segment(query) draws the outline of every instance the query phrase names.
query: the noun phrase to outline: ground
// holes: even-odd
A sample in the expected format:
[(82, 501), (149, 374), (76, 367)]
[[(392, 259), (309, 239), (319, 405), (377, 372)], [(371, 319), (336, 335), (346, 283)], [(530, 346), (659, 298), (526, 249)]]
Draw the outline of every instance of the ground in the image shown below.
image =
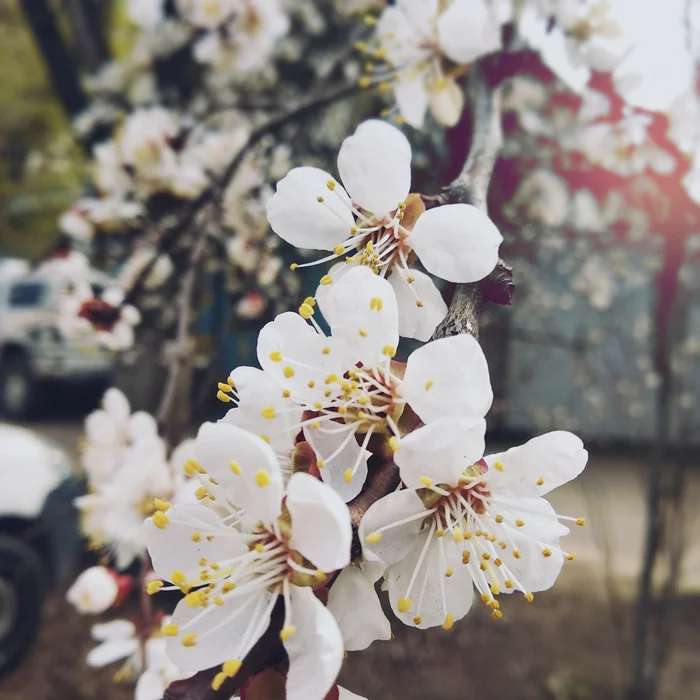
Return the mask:
[[(587, 527), (575, 529), (569, 539), (577, 560), (568, 564), (555, 589), (538, 595), (530, 605), (520, 596), (502, 597), (503, 620), (495, 621), (480, 603), (449, 632), (440, 629), (421, 631), (395, 625), (396, 639), (373, 645), (368, 651), (349, 654), (340, 680), (345, 687), (372, 700), (603, 700), (618, 698), (629, 668), (633, 583), (641, 552), (643, 513), (643, 473), (632, 459), (596, 457), (580, 482), (553, 495), (552, 501), (559, 512), (588, 518)], [(60, 590), (47, 600), (44, 625), (35, 649), (23, 666), (0, 684), (1, 700), (125, 700), (133, 698), (133, 686), (111, 682), (119, 664), (100, 670), (87, 668), (83, 659), (94, 643), (90, 638), (90, 625), (99, 620), (81, 618), (68, 607)], [(661, 691), (662, 700), (700, 700), (700, 587), (700, 547), (692, 545), (686, 558), (682, 587), (683, 595), (674, 609), (674, 640), (663, 675)], [(77, 422), (58, 424), (45, 421), (32, 427), (72, 448), (80, 431)], [(688, 503), (697, 502), (700, 477), (696, 472), (687, 490)], [(698, 533), (696, 517), (686, 524), (689, 534)]]

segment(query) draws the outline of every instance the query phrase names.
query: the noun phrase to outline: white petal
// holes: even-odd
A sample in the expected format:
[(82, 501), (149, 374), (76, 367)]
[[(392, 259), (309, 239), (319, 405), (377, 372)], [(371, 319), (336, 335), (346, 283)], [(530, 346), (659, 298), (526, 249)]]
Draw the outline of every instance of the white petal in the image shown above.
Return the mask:
[(324, 313), (326, 319), (331, 327), (333, 337), (344, 349), (346, 353), (352, 360), (352, 364), (360, 362), (366, 367), (375, 367), (386, 358), (385, 349), (393, 348), (394, 353), (398, 345), (398, 308), (394, 292), (388, 281), (376, 275), (365, 266), (351, 268), (338, 282), (333, 284), (325, 302)]
[(320, 312), (326, 317), (325, 308), (328, 295), (333, 287), (347, 272), (355, 267), (361, 266), (359, 262), (348, 263), (344, 261), (335, 264), (330, 268), (327, 275), (332, 281), (330, 284), (324, 285), (319, 284), (316, 291), (315, 296)]
[(232, 409), (221, 420), (238, 426), (260, 436), (265, 435), (276, 450), (283, 453), (292, 449), (295, 437), (299, 430), (298, 426), (301, 421), (302, 409), (289, 398), (285, 398), (278, 383), (262, 371), (251, 367), (238, 367), (232, 371), (230, 376), (235, 385), (239, 400), (238, 408)]
[[(397, 267), (388, 278), (395, 293), (398, 306), (399, 320), (399, 333), (401, 337), (412, 338), (425, 342), (429, 340), (438, 324), (444, 319), (447, 313), (447, 307), (440, 292), (430, 277), (418, 270), (411, 270), (410, 275), (414, 280), (410, 285), (406, 280), (408, 273)], [(421, 301), (422, 306), (417, 306), (416, 301)]]
[(488, 3), (484, 0), (455, 0), (439, 17), (437, 25), (439, 45), (444, 54), (454, 62), (463, 64), (470, 63), (480, 56), (501, 49), (501, 33), (498, 19)]
[(413, 27), (423, 32), (430, 28), (434, 23), (438, 13), (439, 4), (437, 0), (397, 0), (396, 6), (402, 11)]
[[(504, 521), (501, 525), (495, 524), (489, 526), (490, 531), (499, 539), (512, 544), (506, 549), (498, 552), (503, 565), (510, 573), (528, 592), (535, 592), (549, 589), (555, 582), (563, 566), (564, 558), (559, 549), (559, 538), (568, 533), (568, 528), (559, 522), (551, 505), (544, 498), (509, 498), (500, 496), (491, 502), (490, 509), (494, 515), (503, 515)], [(543, 554), (544, 546), (550, 546), (552, 553), (547, 558)], [(519, 527), (513, 524), (518, 518), (525, 523)], [(517, 549), (520, 557), (513, 556), (513, 549)]]
[[(399, 599), (407, 596), (409, 584), (428, 534), (426, 531), (418, 537), (408, 555), (388, 570), (386, 574), (391, 605), (401, 621), (410, 626), (417, 626), (413, 619), (419, 615), (421, 619), (420, 627), (424, 628), (444, 625), (447, 614), (452, 615), (455, 622), (465, 616), (471, 607), (474, 595), (474, 589), (471, 576), (467, 567), (462, 564), (461, 553), (454, 541), (449, 537), (439, 538), (433, 536), (425, 559), (410, 594), (412, 605), (406, 613), (399, 613), (398, 608)], [(448, 568), (452, 568), (452, 574), (449, 578), (445, 574)], [(421, 597), (421, 590), (426, 572), (425, 588)], [(444, 562), (440, 556), (440, 546), (443, 546)]]
[(117, 443), (120, 437), (120, 427), (111, 414), (104, 410), (97, 410), (88, 415), (85, 422), (85, 429), (87, 438), (89, 442), (110, 443)]
[(154, 417), (144, 411), (137, 411), (129, 418), (129, 430), (132, 440), (136, 441), (143, 440), (148, 440), (158, 436), (158, 431), (157, 424)]
[[(287, 242), (298, 247), (325, 250), (331, 250), (350, 236), (350, 231), (355, 223), (349, 204), (349, 199), (340, 184), (336, 183), (334, 192), (329, 190), (327, 184), (331, 180), (336, 181), (329, 174), (319, 169), (310, 167), (294, 168), (282, 181), (278, 182), (276, 192), (267, 205), (267, 216), (272, 229)], [(322, 197), (323, 201), (319, 202), (317, 197)]]
[(380, 540), (373, 543), (367, 542), (367, 536), (389, 525), (425, 513), (425, 507), (413, 489), (406, 489), (386, 495), (371, 505), (361, 520), (358, 534), (363, 550), (366, 568), (371, 574), (373, 580), (377, 579), (385, 569), (405, 557), (418, 535), (423, 521), (418, 517), (407, 523), (382, 530)]
[(396, 100), (399, 111), (401, 115), (409, 125), (417, 129), (422, 129), (424, 124), (425, 114), (428, 107), (428, 93), (425, 86), (425, 75), (422, 73), (416, 76), (406, 77), (400, 76), (393, 86), (394, 96)]
[(349, 511), (344, 502), (332, 488), (310, 475), (302, 472), (298, 472), (292, 475), (287, 488), (286, 506), (292, 518), (292, 535), (290, 541), (290, 546), (312, 562), (317, 567), (326, 573), (345, 567), (349, 563), (352, 534)]
[(339, 391), (337, 385), (328, 386), (323, 381), (331, 374), (341, 377), (347, 369), (345, 362), (346, 356), (337, 340), (320, 335), (298, 314), (287, 312), (277, 316), (274, 321), (265, 325), (259, 334), (257, 349), (258, 360), (263, 370), (283, 388), (289, 390), (293, 398), (310, 404), (320, 401), (326, 404), (328, 399), (324, 394), (327, 389)]
[(102, 401), (102, 405), (105, 411), (118, 423), (123, 425), (127, 423), (130, 413), (130, 408), (128, 400), (122, 391), (115, 388), (111, 388), (106, 391)]
[(95, 566), (87, 569), (81, 573), (66, 593), (66, 599), (82, 614), (98, 614), (107, 610), (115, 601), (118, 595), (118, 584), (113, 574), (103, 566)]
[(455, 487), (465, 469), (482, 458), (485, 445), (484, 439), (486, 424), (484, 419), (446, 417), (419, 428), (401, 439), (399, 448), (394, 457), (404, 483), (411, 488), (422, 488), (421, 476), (428, 476), (434, 484), (446, 484)]
[[(320, 471), (323, 481), (332, 487), (344, 502), (348, 502), (358, 495), (364, 485), (368, 472), (367, 461), (371, 453), (363, 449), (354, 436), (343, 446), (343, 442), (348, 438), (350, 429), (340, 432), (333, 432), (342, 424), (332, 421), (323, 424), (320, 428), (314, 429), (308, 425), (304, 427), (304, 434), (305, 438), (324, 465)], [(345, 481), (345, 474), (347, 469), (355, 470), (350, 482)]]
[(383, 611), (373, 583), (368, 575), (353, 565), (349, 565), (340, 573), (329, 590), (328, 608), (334, 616), (342, 633), (345, 649), (349, 651), (357, 651), (365, 649), (375, 640), (387, 640), (391, 638), (391, 626)]
[[(491, 491), (506, 491), (519, 496), (541, 496), (578, 476), (586, 466), (588, 455), (580, 438), (569, 432), (563, 431), (554, 431), (534, 438), (520, 446), (514, 447), (505, 452), (487, 456), (486, 461), (489, 466), (488, 481)], [(497, 461), (503, 468), (502, 472), (493, 466)], [(540, 486), (537, 482), (540, 478), (544, 481)]]
[[(220, 595), (224, 601), (223, 605), (211, 605), (206, 608), (188, 606), (184, 599), (179, 602), (172, 617), (172, 623), (179, 628), (180, 637), (168, 637), (167, 648), (168, 657), (180, 668), (185, 671), (197, 671), (206, 669), (232, 659), (242, 659), (268, 627), (270, 618), (270, 602), (273, 594), (263, 587), (246, 594), (232, 596), (227, 594)], [(186, 647), (181, 644), (181, 636), (190, 633), (196, 634), (196, 646)], [(216, 588), (211, 594), (217, 594)]]
[(273, 450), (263, 439), (231, 424), (219, 423), (203, 423), (197, 436), (196, 447), (197, 460), (210, 476), (214, 478), (233, 504), (245, 509), (244, 521), (251, 525), (259, 520), (268, 525), (280, 515), (283, 484), (281, 468)]
[[(199, 503), (183, 503), (173, 507), (167, 512), (170, 522), (162, 529), (155, 526), (151, 518), (147, 519), (143, 525), (144, 535), (155, 572), (161, 578), (169, 582), (174, 571), (181, 571), (189, 578), (197, 578), (201, 567), (198, 563), (202, 557), (213, 563), (231, 558), (246, 552), (248, 548), (246, 542), (234, 536), (234, 532), (223, 525), (219, 516), (212, 510)], [(195, 542), (192, 537), (197, 532), (202, 536)], [(209, 541), (206, 536), (214, 536)]]
[(123, 619), (116, 619), (108, 622), (93, 625), (91, 629), (91, 636), (95, 641), (122, 640), (131, 638), (135, 636), (135, 626), (131, 621)]
[(136, 685), (134, 700), (161, 700), (166, 687), (159, 673), (152, 670), (146, 670), (139, 678)]
[(464, 334), (433, 341), (413, 352), (408, 358), (404, 378), (398, 389), (421, 419), (427, 423), (446, 416), (482, 418), (490, 408), (493, 398), (486, 358), (478, 342), (472, 336)]
[(132, 655), (138, 650), (139, 642), (135, 637), (128, 639), (123, 639), (106, 641), (93, 649), (87, 654), (86, 661), (89, 666), (99, 668)]
[(283, 643), (289, 658), (289, 667), (286, 686), (286, 700), (323, 700), (335, 682), (343, 662), (343, 643), (342, 636), (333, 616), (308, 587), (290, 586), (292, 622), (297, 631)]
[(498, 259), (498, 249), (502, 240), (501, 234), (487, 215), (475, 207), (467, 204), (453, 204), (432, 208), (419, 217), (407, 242), (413, 249), (428, 272), (451, 282), (464, 283), (480, 280), (493, 271)]
[(456, 125), (459, 121), (462, 115), (464, 107), (464, 95), (463, 88), (453, 79), (444, 80), (444, 84), (433, 85), (429, 91), (428, 95), (431, 114), (440, 125), (450, 128)]
[(338, 686), (339, 695), (338, 696), (338, 700), (367, 700), (367, 699), (352, 692), (341, 686)]
[(411, 181), (411, 147), (403, 133), (395, 127), (381, 120), (368, 120), (359, 125), (353, 136), (346, 138), (341, 147), (338, 157), (338, 169), (345, 188), (354, 202), (364, 209), (379, 216), (396, 210), (409, 194)]

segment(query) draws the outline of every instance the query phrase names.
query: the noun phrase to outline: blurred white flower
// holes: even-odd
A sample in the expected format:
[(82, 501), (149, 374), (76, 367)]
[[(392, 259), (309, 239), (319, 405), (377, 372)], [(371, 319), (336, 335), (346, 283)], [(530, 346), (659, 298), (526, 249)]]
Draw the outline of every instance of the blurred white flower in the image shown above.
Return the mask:
[(100, 614), (112, 606), (118, 597), (119, 587), (115, 575), (106, 567), (94, 566), (82, 572), (68, 590), (66, 594), (66, 600), (70, 603), (82, 614)]
[(462, 65), (470, 64), (482, 55), (498, 50), (501, 46), (500, 22), (490, 3), (485, 0), (454, 0), (444, 3), (433, 0), (397, 0), (396, 4), (386, 8), (378, 19), (376, 30), (377, 50), (369, 50), (369, 57), (386, 61), (388, 67), (371, 73), (363, 79), (363, 83), (391, 81), (399, 112), (407, 123), (417, 128), (422, 128), (426, 111), (429, 107), (437, 121), (444, 126), (454, 126), (461, 116), (463, 105), (462, 89), (454, 80), (454, 71), (447, 65), (447, 61)]

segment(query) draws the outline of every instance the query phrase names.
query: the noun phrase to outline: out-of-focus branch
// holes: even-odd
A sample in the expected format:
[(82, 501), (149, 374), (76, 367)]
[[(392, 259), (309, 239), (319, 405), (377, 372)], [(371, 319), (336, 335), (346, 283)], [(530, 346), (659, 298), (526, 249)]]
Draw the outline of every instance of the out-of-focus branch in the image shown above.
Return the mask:
[(169, 364), (168, 373), (157, 416), (158, 424), (169, 443), (173, 446), (175, 437), (173, 427), (173, 407), (183, 369), (189, 361), (189, 350), (190, 330), (193, 314), (193, 307), (197, 276), (203, 259), (207, 243), (207, 236), (201, 233), (193, 247), (189, 261), (189, 265), (184, 277), (178, 299), (178, 312), (177, 331), (174, 350)]
[(347, 97), (358, 91), (359, 87), (353, 84), (343, 84), (314, 97), (276, 117), (264, 123), (252, 132), (245, 143), (220, 175), (192, 201), (188, 204), (175, 224), (162, 233), (152, 259), (144, 266), (125, 295), (123, 304), (133, 304), (160, 255), (169, 251), (183, 233), (187, 232), (192, 226), (195, 219), (203, 209), (219, 201), (229, 183), (233, 178), (248, 152), (264, 137), (277, 131), (287, 125), (317, 111), (322, 108)]
[[(495, 87), (490, 84), (483, 68), (476, 66), (471, 84), (473, 113), (473, 130), (470, 149), (460, 173), (442, 193), (433, 199), (433, 204), (458, 203), (471, 204), (487, 212), (487, 195), (493, 169), (503, 142), (501, 122), (501, 103), (500, 86)], [(478, 282), (457, 285), (446, 317), (434, 332), (433, 340), (463, 333), (478, 337), (478, 316), (482, 305), (487, 299), (502, 304), (509, 304), (514, 290), (511, 269), (500, 260), (494, 271), (485, 279)]]

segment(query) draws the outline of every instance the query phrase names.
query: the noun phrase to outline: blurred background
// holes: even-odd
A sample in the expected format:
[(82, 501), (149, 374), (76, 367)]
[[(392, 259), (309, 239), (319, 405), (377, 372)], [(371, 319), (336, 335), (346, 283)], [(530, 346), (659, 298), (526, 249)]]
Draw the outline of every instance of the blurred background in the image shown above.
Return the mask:
[[(114, 664), (98, 669), (85, 665), (95, 619), (78, 615), (65, 600), (65, 590), (80, 570), (101, 560), (102, 553), (85, 552), (72, 500), (87, 489), (82, 464), (84, 421), (110, 386), (120, 387), (134, 408), (152, 413), (171, 448), (226, 409), (216, 399), (216, 386), (237, 364), (255, 364), (256, 332), (268, 321), (314, 292), (321, 268), (290, 271), (299, 254), (269, 231), (264, 208), (278, 181), (295, 165), (314, 165), (333, 172), (338, 146), (360, 121), (387, 108), (386, 89), (357, 90), (362, 74), (372, 71), (363, 44), (383, 1), (289, 0), (252, 12), (266, 33), (241, 44), (197, 17), (198, 2), (99, 0), (3, 0), (0, 9), (0, 536), (0, 694), (4, 700), (133, 697), (133, 687)], [(489, 213), (505, 236), (500, 256), (513, 270), (513, 305), (484, 304), (479, 336), (488, 359), (496, 398), (488, 420), (491, 453), (549, 429), (573, 430), (585, 440), (592, 459), (581, 478), (551, 494), (557, 512), (586, 518), (587, 526), (573, 529), (567, 549), (576, 553), (555, 587), (531, 603), (506, 599), (500, 622), (478, 608), (451, 631), (395, 628), (395, 639), (349, 655), (340, 681), (371, 699), (442, 698), (589, 700), (608, 698), (700, 698), (700, 469), (700, 210), (693, 176), (700, 121), (696, 85), (660, 109), (629, 108), (607, 73), (592, 70), (585, 89), (574, 92), (535, 51), (519, 50), (501, 70), (504, 144), (489, 190)], [(433, 195), (459, 172), (471, 141), (470, 104), (449, 129), (429, 117), (424, 130), (406, 130), (414, 148), (412, 191)], [(694, 71), (696, 55), (695, 3), (663, 10), (676, 18)], [(655, 45), (661, 54), (677, 41), (668, 22), (659, 29)], [(474, 76), (462, 70), (455, 79), (469, 91)], [(138, 309), (138, 323), (122, 311), (128, 306)], [(76, 317), (99, 332), (74, 328)]]

